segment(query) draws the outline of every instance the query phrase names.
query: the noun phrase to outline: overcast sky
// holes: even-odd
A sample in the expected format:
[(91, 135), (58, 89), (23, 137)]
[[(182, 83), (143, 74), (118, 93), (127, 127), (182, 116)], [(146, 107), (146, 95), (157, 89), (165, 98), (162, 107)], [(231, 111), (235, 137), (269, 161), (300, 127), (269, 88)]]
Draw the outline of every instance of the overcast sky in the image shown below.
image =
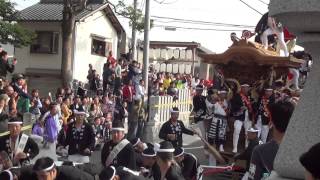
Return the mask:
[[(151, 0), (151, 11), (150, 9), (151, 16), (170, 17), (172, 18), (210, 22), (232, 24), (237, 24), (255, 26), (261, 17), (261, 15), (248, 7), (239, 0), (162, 0)], [(205, 47), (217, 53), (225, 51), (231, 44), (230, 38), (229, 38), (231, 31), (217, 31), (211, 29), (230, 30), (240, 30), (236, 32), (239, 37), (241, 36), (241, 31), (245, 29), (253, 30), (253, 28), (239, 28), (213, 25), (212, 23), (207, 23), (207, 25), (202, 24), (196, 24), (172, 22), (172, 20), (166, 19), (156, 19), (153, 23), (157, 26), (151, 29), (150, 40), (173, 41), (193, 41), (198, 42)], [(267, 12), (269, 0), (242, 0), (263, 14)], [(39, 2), (39, 0), (12, 0), (17, 3), (17, 9), (22, 9), (32, 5), (33, 4)], [(128, 36), (131, 37), (131, 31), (128, 22), (125, 18), (118, 18), (126, 30)], [(164, 29), (164, 26), (176, 26), (188, 29), (176, 29), (176, 31), (168, 31)], [(141, 8), (145, 4), (145, 0), (138, 0), (139, 4), (138, 7)], [(133, 3), (133, 0), (125, 0), (129, 3)], [(143, 39), (143, 34), (141, 34), (137, 37)], [(195, 30), (197, 29), (207, 29), (205, 30)]]

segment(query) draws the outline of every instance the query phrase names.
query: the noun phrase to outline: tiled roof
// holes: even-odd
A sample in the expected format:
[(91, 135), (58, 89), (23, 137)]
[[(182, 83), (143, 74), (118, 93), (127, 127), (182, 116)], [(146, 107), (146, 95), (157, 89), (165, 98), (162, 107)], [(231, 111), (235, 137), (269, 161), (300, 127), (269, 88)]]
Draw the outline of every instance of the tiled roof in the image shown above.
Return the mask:
[[(24, 9), (17, 14), (18, 21), (62, 21), (63, 17), (62, 13), (63, 11), (63, 4), (61, 3), (38, 3), (36, 4), (31, 6), (25, 9)], [(76, 20), (79, 20), (87, 15), (103, 6), (107, 5), (105, 4), (92, 4), (86, 9), (81, 12), (76, 16)]]

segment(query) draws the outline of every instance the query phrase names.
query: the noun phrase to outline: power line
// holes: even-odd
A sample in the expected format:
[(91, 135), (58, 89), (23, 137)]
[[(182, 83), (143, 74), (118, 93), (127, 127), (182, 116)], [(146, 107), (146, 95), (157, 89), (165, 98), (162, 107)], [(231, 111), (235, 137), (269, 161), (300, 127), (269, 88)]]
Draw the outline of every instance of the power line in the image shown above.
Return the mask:
[(231, 32), (237, 31), (241, 31), (243, 30), (235, 29), (223, 29), (207, 28), (199, 28), (191, 27), (175, 26), (168, 26), (164, 25), (154, 24), (153, 27), (171, 28), (178, 29), (194, 30), (198, 30), (213, 31)]
[(270, 5), (269, 4), (261, 0), (257, 0), (266, 5)]
[(157, 3), (161, 4), (166, 0), (161, 1), (153, 0)]
[(145, 5), (145, 0), (142, 0), (141, 4), (140, 9), (143, 13)]
[(167, 0), (157, 1), (159, 0), (154, 0), (156, 3), (161, 4), (166, 4), (167, 5), (176, 3), (178, 0), (176, 0), (172, 2), (164, 2)]
[(242, 0), (238, 0), (241, 2), (251, 9), (260, 14), (260, 15), (264, 15), (256, 9), (251, 6)]
[(218, 26), (227, 27), (242, 28), (254, 28), (254, 26), (249, 26), (243, 25), (245, 26), (239, 25), (241, 26), (236, 25), (226, 24), (216, 24), (212, 22), (212, 23), (195, 22), (181, 21), (177, 21), (173, 20), (169, 21), (164, 21), (156, 19), (152, 19), (156, 22), (165, 23), (178, 23), (189, 24), (204, 25), (211, 25)]
[(197, 23), (209, 24), (218, 25), (228, 26), (237, 27), (250, 27), (254, 28), (256, 26), (249, 25), (233, 24), (226, 23), (214, 22), (205, 21), (197, 20), (184, 19), (168, 17), (158, 16), (151, 16), (152, 18), (161, 19), (166, 19), (173, 20), (179, 22), (188, 22), (196, 24)]

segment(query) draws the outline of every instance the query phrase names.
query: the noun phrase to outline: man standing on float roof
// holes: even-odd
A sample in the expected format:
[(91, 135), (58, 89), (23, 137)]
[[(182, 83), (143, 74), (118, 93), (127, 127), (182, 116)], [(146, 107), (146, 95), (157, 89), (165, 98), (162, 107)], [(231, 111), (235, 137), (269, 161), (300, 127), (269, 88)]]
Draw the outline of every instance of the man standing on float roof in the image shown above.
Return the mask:
[(14, 117), (8, 120), (8, 128), (10, 132), (11, 133), (0, 138), (0, 152), (3, 151), (7, 152), (9, 154), (10, 158), (14, 165), (21, 165), (34, 158), (39, 152), (39, 148), (37, 144), (30, 138), (26, 135), (21, 133), (21, 128), (23, 123), (21, 119), (16, 117)]
[(178, 121), (179, 113), (179, 109), (176, 107), (174, 107), (171, 111), (171, 116), (169, 120), (163, 124), (160, 130), (159, 134), (159, 138), (164, 140), (167, 141), (171, 142), (174, 147), (174, 148), (183, 146), (183, 143), (182, 134), (194, 135), (196, 132), (188, 129), (185, 127), (183, 122), (179, 120)]
[(107, 167), (111, 165), (112, 165), (117, 168), (117, 167), (121, 166), (126, 167), (132, 170), (136, 170), (136, 160), (135, 151), (133, 147), (129, 141), (125, 138), (125, 133), (124, 135), (125, 129), (123, 123), (122, 123), (118, 120), (114, 120), (113, 124), (112, 125), (112, 140), (109, 141), (105, 143), (101, 152), (101, 159), (103, 166)]

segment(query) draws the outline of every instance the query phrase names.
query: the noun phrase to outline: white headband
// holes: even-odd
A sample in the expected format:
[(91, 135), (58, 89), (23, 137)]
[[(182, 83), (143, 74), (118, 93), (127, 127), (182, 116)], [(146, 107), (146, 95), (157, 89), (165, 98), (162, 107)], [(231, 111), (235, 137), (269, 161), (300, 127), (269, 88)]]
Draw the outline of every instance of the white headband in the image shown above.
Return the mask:
[(250, 132), (259, 132), (259, 130), (257, 129), (251, 128), (246, 131)]
[(174, 152), (175, 149), (158, 149), (157, 152)]
[(170, 112), (171, 113), (179, 113), (179, 109), (178, 111), (176, 110), (171, 109)]
[(112, 131), (125, 131), (125, 129), (123, 128), (111, 128)]
[(222, 91), (218, 91), (218, 94), (227, 93), (227, 91), (223, 90)]
[(146, 154), (142, 152), (142, 154), (140, 155), (147, 157), (155, 157), (156, 156), (155, 152), (154, 154)]
[(77, 115), (86, 115), (86, 112), (75, 110), (74, 109), (74, 114)]
[(137, 144), (141, 142), (140, 138), (138, 138), (136, 143), (132, 145), (134, 146), (139, 145)]
[(13, 122), (9, 122), (6, 124), (23, 124), (23, 122), (19, 121), (15, 121)]
[(270, 88), (268, 88), (264, 90), (268, 91), (272, 91), (274, 90)]
[(184, 152), (184, 148), (182, 148), (182, 152), (179, 154), (173, 157), (178, 157), (184, 154), (185, 150)]
[(13, 176), (12, 172), (8, 170), (4, 170), (3, 172), (7, 172), (9, 175), (9, 180), (13, 180)]
[(116, 171), (115, 167), (114, 166), (110, 166), (113, 171), (113, 174), (111, 178), (109, 179), (113, 179), (115, 177)]
[(53, 164), (47, 168), (46, 168), (40, 171), (47, 172), (53, 169), (55, 165), (55, 163), (51, 163)]
[(242, 84), (241, 86), (249, 87), (251, 85), (247, 84)]

